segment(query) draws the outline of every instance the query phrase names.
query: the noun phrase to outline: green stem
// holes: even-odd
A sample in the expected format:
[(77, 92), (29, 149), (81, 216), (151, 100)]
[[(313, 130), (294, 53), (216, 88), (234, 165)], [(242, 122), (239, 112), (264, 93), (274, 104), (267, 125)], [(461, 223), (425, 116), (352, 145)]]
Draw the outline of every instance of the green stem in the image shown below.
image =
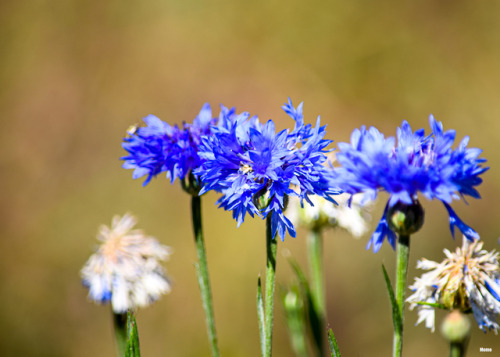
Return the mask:
[(211, 348), (211, 353), (213, 357), (217, 357), (220, 356), (217, 340), (211, 292), (206, 253), (202, 230), (201, 207), (201, 197), (193, 195), (191, 203), (193, 225), (198, 261), (196, 265), (196, 270), (201, 293), (203, 306), (205, 314), (208, 335)]
[(266, 251), (267, 255), (266, 274), (265, 297), (265, 314), (264, 321), (265, 343), (265, 351), (264, 357), (270, 357), (272, 354), (272, 343), (273, 321), (274, 294), (275, 288), (276, 257), (277, 255), (277, 238), (272, 236), (271, 225), (271, 214), (269, 214), (266, 219)]
[(402, 357), (403, 339), (404, 313), (405, 293), (407, 282), (407, 272), (409, 256), (410, 235), (399, 235), (397, 247), (396, 270), (396, 301), (398, 305), (400, 320), (400, 329), (395, 328), (393, 343), (393, 357)]
[(324, 356), (323, 335), (325, 330), (324, 326), (326, 318), (326, 310), (324, 286), (323, 259), (323, 241), (319, 230), (311, 230), (307, 238), (308, 252), (308, 257), (312, 281), (312, 287), (311, 291), (312, 297), (313, 307), (318, 318), (316, 329), (319, 333), (316, 335), (320, 338), (317, 342), (318, 356)]
[(455, 342), (457, 343), (451, 342), (450, 345), (450, 357), (465, 357), (466, 353), (465, 354), (466, 348), (466, 343), (464, 342)]
[(127, 313), (113, 313), (113, 321), (114, 325), (115, 339), (117, 347), (117, 355), (120, 357), (124, 357), (126, 353), (127, 343)]

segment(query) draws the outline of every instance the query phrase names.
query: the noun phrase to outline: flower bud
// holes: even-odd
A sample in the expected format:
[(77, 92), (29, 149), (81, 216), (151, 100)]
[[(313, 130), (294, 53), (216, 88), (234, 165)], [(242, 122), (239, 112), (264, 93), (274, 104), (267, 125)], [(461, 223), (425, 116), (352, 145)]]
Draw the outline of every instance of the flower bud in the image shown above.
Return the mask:
[(301, 303), (300, 298), (297, 292), (298, 291), (288, 291), (285, 296), (284, 301), (284, 306), (286, 311), (296, 311), (300, 309), (300, 305)]
[(269, 196), (269, 192), (267, 189), (263, 189), (258, 192), (254, 195), (252, 199), (254, 204), (259, 210), (263, 210), (268, 207), (271, 202), (271, 197)]
[(181, 180), (181, 185), (184, 191), (193, 196), (198, 196), (199, 193), (201, 188), (200, 183), (194, 175), (193, 175), (191, 171), (188, 175)]
[(469, 319), (466, 315), (461, 312), (457, 310), (452, 310), (446, 317), (441, 326), (441, 333), (446, 340), (452, 343), (459, 343), (465, 341), (468, 337), (470, 333), (471, 329), (471, 324)]
[[(260, 210), (264, 210), (270, 205), (272, 200), (274, 196), (270, 196), (269, 189), (265, 188), (256, 193), (253, 197), (252, 199), (255, 206)], [(288, 204), (289, 199), (288, 195), (285, 194), (283, 197), (283, 203), (282, 210), (285, 211)]]
[(418, 231), (422, 226), (424, 222), (424, 211), (418, 200), (414, 200), (410, 205), (400, 202), (397, 203), (388, 209), (387, 216), (387, 220), (390, 227), (396, 234), (408, 236)]

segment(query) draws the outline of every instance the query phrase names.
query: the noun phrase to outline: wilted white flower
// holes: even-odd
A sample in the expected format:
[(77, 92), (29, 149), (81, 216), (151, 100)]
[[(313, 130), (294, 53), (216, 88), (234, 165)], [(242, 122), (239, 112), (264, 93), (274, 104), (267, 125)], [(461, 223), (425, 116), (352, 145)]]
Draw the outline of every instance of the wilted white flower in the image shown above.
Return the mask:
[(324, 227), (339, 227), (346, 230), (355, 237), (359, 237), (365, 233), (368, 229), (367, 223), (370, 218), (367, 207), (369, 204), (362, 204), (362, 195), (354, 195), (350, 207), (348, 202), (351, 196), (347, 194), (341, 194), (334, 197), (338, 205), (336, 205), (329, 201), (319, 196), (308, 196), (314, 205), (305, 205), (301, 207), (299, 199), (293, 196), (290, 199), (287, 210), (287, 214), (294, 225), (300, 225), (312, 229), (320, 229)]
[(418, 305), (418, 324), (424, 320), (427, 328), (434, 330), (434, 307), (441, 307), (449, 310), (457, 309), (463, 312), (472, 312), (480, 328), (484, 331), (493, 329), (496, 334), (500, 327), (496, 321), (500, 311), (500, 269), (498, 259), (499, 253), (494, 250), (490, 252), (482, 250), (483, 242), (479, 240), (470, 241), (464, 237), (462, 248), (458, 247), (454, 254), (445, 248), (446, 259), (439, 263), (423, 259), (417, 262), (417, 268), (430, 271), (416, 279), (414, 284), (410, 288), (415, 292), (407, 300), (410, 304), (411, 309)]
[(115, 313), (122, 313), (128, 310), (146, 306), (155, 301), (162, 295), (170, 291), (170, 284), (160, 263), (168, 258), (171, 252), (170, 248), (161, 244), (153, 237), (147, 236), (142, 230), (132, 229), (137, 222), (136, 218), (130, 214), (126, 214), (122, 217), (118, 216), (113, 217), (111, 228), (104, 225), (100, 227), (97, 238), (102, 243), (95, 254), (90, 257), (81, 271), (82, 281), (85, 286), (89, 288), (89, 297), (96, 302), (103, 303), (111, 302), (112, 308)]

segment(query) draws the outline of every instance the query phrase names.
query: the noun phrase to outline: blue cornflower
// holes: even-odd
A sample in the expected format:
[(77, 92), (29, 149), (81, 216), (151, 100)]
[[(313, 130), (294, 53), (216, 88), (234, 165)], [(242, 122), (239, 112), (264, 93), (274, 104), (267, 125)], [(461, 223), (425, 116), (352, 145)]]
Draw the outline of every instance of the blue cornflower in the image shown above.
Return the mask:
[(384, 190), (390, 194), (383, 216), (369, 242), (367, 249), (372, 243), (375, 253), (379, 250), (386, 236), (391, 244), (395, 248), (395, 233), (388, 227), (387, 211), (399, 203), (409, 205), (416, 201), (419, 192), (429, 199), (437, 199), (442, 201), (448, 212), (451, 233), (454, 237), (454, 227), (458, 227), (469, 240), (480, 238), (478, 234), (458, 217), (449, 204), (455, 199), (468, 195), (475, 198), (481, 198), (476, 188), (483, 180), (478, 176), (489, 169), (480, 165), (487, 160), (478, 157), (482, 151), (476, 148), (467, 148), (469, 138), (465, 137), (456, 149), (452, 148), (456, 134), (454, 130), (443, 131), (443, 126), (430, 115), (429, 119), (432, 133), (426, 136), (423, 128), (413, 133), (409, 123), (403, 120), (402, 126), (397, 129), (397, 143), (394, 137), (387, 138), (374, 127), (354, 130), (351, 136), (351, 143), (339, 143), (340, 152), (336, 155), (341, 167), (337, 169), (337, 183), (349, 194), (364, 193), (371, 199), (375, 198), (379, 190)]
[(270, 120), (264, 124), (260, 123), (257, 117), (250, 117), (248, 113), (237, 114), (224, 108), (219, 119), (217, 126), (213, 128), (213, 135), (203, 137), (199, 155), (204, 160), (200, 168), (195, 170), (195, 174), (199, 176), (204, 185), (199, 195), (213, 189), (224, 194), (218, 201), (219, 207), (233, 211), (233, 218), (237, 220), (239, 226), (243, 221), (247, 213), (251, 216), (257, 215), (264, 218), (271, 214), (271, 231), (273, 238), (277, 232), (283, 241), (287, 230), (293, 238), (296, 234), (293, 225), (284, 213), (287, 197), (293, 195), (312, 204), (308, 197), (309, 194), (315, 194), (331, 200), (330, 196), (340, 192), (329, 185), (333, 171), (322, 164), (326, 162), (326, 148), (332, 141), (324, 139), (325, 126), (320, 126), (319, 116), (314, 129), (310, 124), (304, 125), (301, 103), (295, 110), (290, 100), (281, 108), (296, 121), (293, 131), (285, 130), (276, 133), (274, 121)]
[(211, 131), (211, 125), (216, 122), (216, 118), (212, 118), (211, 106), (206, 102), (192, 124), (184, 123), (182, 127), (172, 126), (153, 115), (149, 115), (143, 119), (146, 125), (141, 127), (134, 127), (128, 131), (129, 136), (125, 138), (122, 146), (130, 155), (120, 158), (125, 161), (122, 167), (126, 169), (134, 169), (133, 176), (134, 180), (147, 175), (143, 185), (147, 185), (151, 179), (162, 172), (166, 172), (172, 183), (178, 178), (183, 181), (194, 168), (200, 166), (201, 160), (198, 154), (198, 149), (203, 135), (208, 135)]

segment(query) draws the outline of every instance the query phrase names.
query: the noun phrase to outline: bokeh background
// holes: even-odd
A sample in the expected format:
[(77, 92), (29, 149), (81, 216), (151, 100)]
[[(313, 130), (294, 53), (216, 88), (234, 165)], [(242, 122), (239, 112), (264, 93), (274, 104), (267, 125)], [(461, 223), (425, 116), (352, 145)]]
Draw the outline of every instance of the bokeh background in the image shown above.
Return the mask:
[[(314, 122), (318, 114), (327, 125), (328, 137), (336, 141), (348, 141), (351, 130), (362, 125), (373, 125), (391, 136), (404, 118), (415, 128), (428, 127), (427, 117), (432, 112), (448, 128), (456, 128), (458, 139), (469, 134), (472, 147), (481, 147), (490, 167), (480, 188), (483, 199), (454, 203), (457, 213), (480, 233), (487, 249), (498, 249), (500, 181), (500, 121), (500, 3), (492, 1), (299, 1), (129, 1), (33, 1), (4, 1), (0, 3), (0, 110), (1, 124), (0, 355), (5, 356), (112, 356), (114, 348), (109, 308), (88, 303), (78, 272), (96, 246), (95, 234), (100, 223), (109, 224), (113, 215), (131, 212), (139, 217), (139, 226), (176, 251), (166, 266), (173, 282), (173, 291), (154, 305), (137, 313), (143, 356), (209, 356), (202, 311), (194, 269), (195, 253), (189, 217), (189, 197), (161, 176), (145, 187), (120, 166), (121, 140), (129, 126), (151, 112), (172, 124), (192, 120), (207, 100), (216, 110), (220, 103), (259, 115), (262, 120), (273, 118), (281, 129), (292, 124), (280, 108), (289, 96), (297, 104), (303, 100), (306, 121)], [(377, 254), (364, 250), (368, 236), (356, 240), (341, 232), (325, 232), (325, 259), (328, 287), (328, 317), (345, 356), (389, 356), (392, 342), (391, 312), (380, 267), (384, 262), (393, 277), (394, 253), (387, 245)], [(259, 352), (255, 305), (256, 279), (265, 270), (264, 221), (248, 219), (238, 230), (230, 214), (215, 208), (216, 195), (211, 193), (204, 198), (203, 211), (219, 339), (223, 356), (257, 356)], [(441, 260), (443, 247), (453, 250), (462, 240), (450, 238), (446, 212), (439, 202), (423, 201), (428, 219), (423, 229), (412, 239), (410, 282), (417, 273), (415, 266), (418, 257)], [(432, 334), (422, 326), (413, 327), (417, 312), (406, 313), (405, 356), (446, 356), (447, 346), (438, 333)], [(299, 231), (299, 237), (279, 244), (278, 285), (285, 286), (293, 282), (293, 274), (281, 253), (288, 252), (304, 265), (305, 231)], [(291, 356), (282, 307), (276, 304), (274, 355)], [(498, 354), (500, 339), (492, 333), (484, 334), (474, 325), (468, 356), (479, 356), (479, 347), (490, 347)], [(380, 217), (386, 196), (382, 195), (373, 213), (372, 229)]]

